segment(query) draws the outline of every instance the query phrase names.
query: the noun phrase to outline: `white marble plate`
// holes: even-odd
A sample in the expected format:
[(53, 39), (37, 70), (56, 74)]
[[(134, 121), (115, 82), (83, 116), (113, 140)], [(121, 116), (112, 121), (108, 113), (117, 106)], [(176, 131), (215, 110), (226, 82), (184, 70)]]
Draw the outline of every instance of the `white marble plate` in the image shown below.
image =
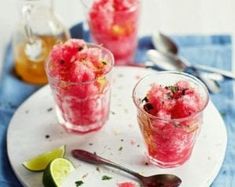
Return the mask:
[[(150, 73), (152, 70), (130, 67), (116, 67), (114, 70), (111, 109), (110, 118), (106, 125), (100, 131), (85, 135), (76, 135), (66, 133), (62, 127), (58, 124), (53, 106), (53, 101), (49, 87), (46, 86), (33, 95), (19, 107), (12, 119), (8, 128), (7, 141), (8, 154), (13, 170), (23, 185), (29, 187), (42, 187), (42, 172), (36, 173), (27, 171), (21, 164), (24, 161), (31, 158), (36, 155), (62, 145), (66, 144), (66, 157), (72, 160), (77, 169), (65, 180), (64, 187), (76, 187), (75, 181), (80, 180), (84, 181), (83, 187), (92, 187), (96, 186), (115, 187), (119, 182), (128, 181), (135, 181), (129, 176), (121, 172), (100, 166), (98, 170), (96, 166), (75, 160), (71, 156), (70, 151), (75, 148), (80, 148), (95, 152), (124, 166), (140, 172), (145, 175), (161, 173), (172, 173), (177, 175), (182, 178), (183, 182), (181, 187), (208, 187), (212, 182), (216, 176), (220, 168), (224, 158), (227, 141), (227, 135), (223, 120), (211, 101), (205, 111), (203, 127), (190, 160), (182, 166), (172, 169), (160, 169), (153, 165), (146, 165), (145, 151), (142, 138), (136, 120), (136, 111), (131, 97), (133, 88), (137, 80), (144, 75)], [(111, 176), (112, 180), (104, 180), (100, 179), (105, 175)]]

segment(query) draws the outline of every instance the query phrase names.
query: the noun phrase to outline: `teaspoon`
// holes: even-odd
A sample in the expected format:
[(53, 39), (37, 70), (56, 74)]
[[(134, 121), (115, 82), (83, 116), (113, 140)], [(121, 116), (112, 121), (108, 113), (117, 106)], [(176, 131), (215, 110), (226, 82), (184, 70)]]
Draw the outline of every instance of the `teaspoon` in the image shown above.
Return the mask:
[(190, 64), (185, 58), (178, 56), (178, 48), (175, 42), (172, 40), (167, 36), (159, 32), (155, 33), (154, 33), (152, 37), (152, 42), (156, 50), (157, 49), (163, 54), (159, 54), (173, 61), (167, 61), (170, 63), (174, 63), (176, 60), (177, 62), (176, 64), (172, 64), (177, 68), (182, 68), (182, 66), (185, 66), (189, 68), (193, 67), (194, 68), (198, 70), (204, 71), (206, 72), (215, 73), (230, 79), (235, 79), (235, 74), (229, 71), (223, 70), (216, 68), (208, 66), (197, 64), (193, 64), (195, 65)]
[(77, 159), (90, 163), (98, 165), (107, 165), (114, 168), (119, 169), (128, 173), (132, 175), (138, 179), (143, 186), (144, 187), (178, 187), (181, 183), (182, 182), (180, 178), (172, 174), (159, 174), (147, 177), (143, 176), (138, 173), (119, 165), (109, 160), (105, 159), (101, 157), (96, 154), (91, 153), (87, 151), (78, 149), (74, 149), (76, 150), (72, 150), (72, 155)]

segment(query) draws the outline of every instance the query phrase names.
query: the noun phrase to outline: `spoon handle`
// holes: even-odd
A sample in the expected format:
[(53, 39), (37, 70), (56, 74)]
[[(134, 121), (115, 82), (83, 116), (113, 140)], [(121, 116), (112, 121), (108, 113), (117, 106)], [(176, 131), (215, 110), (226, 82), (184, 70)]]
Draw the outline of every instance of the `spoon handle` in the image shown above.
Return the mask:
[(143, 176), (142, 176), (136, 172), (133, 171), (117, 164), (109, 160), (103, 158), (94, 153), (91, 153), (87, 151), (79, 149), (74, 149), (76, 150), (72, 150), (72, 154), (74, 158), (90, 163), (98, 165), (104, 164), (114, 168), (119, 169), (128, 173), (134, 176), (139, 179), (143, 178)]
[(197, 65), (193, 65), (194, 67), (200, 70), (209, 72), (213, 73), (217, 73), (222, 75), (226, 78), (233, 79), (235, 79), (235, 74), (229, 71), (224, 70), (212, 67), (202, 65), (198, 64)]

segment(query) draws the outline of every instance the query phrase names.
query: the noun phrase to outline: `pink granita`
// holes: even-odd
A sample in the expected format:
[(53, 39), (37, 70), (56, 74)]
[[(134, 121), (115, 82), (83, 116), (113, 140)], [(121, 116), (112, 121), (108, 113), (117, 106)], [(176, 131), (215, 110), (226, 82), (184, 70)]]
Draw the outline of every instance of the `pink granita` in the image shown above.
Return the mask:
[(92, 38), (95, 42), (103, 45), (107, 48), (111, 50), (114, 55), (116, 64), (123, 64), (130, 63), (131, 60), (133, 60), (134, 55), (137, 44), (137, 40), (138, 20), (140, 8), (139, 4), (139, 0), (94, 0), (93, 4), (90, 9), (88, 15), (88, 21)]
[[(144, 99), (144, 104), (143, 106), (145, 111), (161, 120), (153, 120), (151, 125), (156, 127), (156, 129), (152, 128), (150, 133), (148, 128), (144, 129), (147, 142), (149, 142), (148, 150), (149, 154), (152, 158), (156, 158), (160, 161), (165, 162), (176, 162), (181, 156), (182, 158), (178, 164), (185, 161), (184, 158), (185, 155), (190, 155), (193, 144), (194, 137), (196, 134), (191, 132), (197, 130), (201, 118), (193, 117), (180, 123), (176, 123), (172, 120), (178, 119), (185, 118), (200, 111), (203, 105), (199, 94), (196, 90), (190, 87), (189, 82), (181, 81), (172, 86), (165, 86), (154, 84), (149, 91)], [(180, 126), (176, 128), (178, 124)], [(157, 149), (153, 148), (157, 146)]]
[(110, 77), (109, 75), (113, 65), (113, 58), (111, 53), (106, 49), (96, 45), (90, 44), (86, 44), (83, 40), (77, 39), (71, 39), (64, 43), (54, 46), (50, 54), (50, 58), (46, 66), (48, 78), (57, 104), (57, 113), (59, 120), (59, 122), (65, 126), (67, 130), (71, 131), (84, 133), (98, 129), (103, 125), (108, 118), (109, 109), (110, 87)]
[(105, 59), (102, 59), (102, 53), (101, 49), (97, 48), (88, 47), (83, 40), (75, 39), (71, 39), (63, 44), (59, 44), (53, 47), (50, 58), (51, 62), (52, 62), (51, 67), (50, 74), (64, 81), (78, 81), (82, 82), (89, 81), (93, 80), (103, 74), (107, 73), (110, 69), (111, 63), (105, 62)]
[(197, 79), (189, 75), (176, 72), (162, 72), (151, 76), (147, 76), (138, 82), (133, 92), (133, 98), (137, 108), (137, 117), (140, 128), (146, 144), (149, 159), (153, 163), (161, 167), (176, 167), (186, 162), (190, 157), (196, 138), (198, 135), (202, 122), (202, 112), (205, 108), (208, 102), (208, 93), (204, 85)]
[(123, 183), (118, 183), (118, 187), (136, 187), (136, 185), (132, 182), (121, 182)]
[(200, 98), (200, 97), (195, 89), (190, 88), (189, 82), (181, 81), (174, 84), (176, 85), (170, 86), (165, 86), (154, 84), (151, 89), (147, 94), (147, 97), (146, 97), (148, 101), (146, 106), (150, 103), (152, 107), (149, 111), (146, 107), (146, 111), (151, 114), (160, 118), (167, 119), (174, 119), (186, 117), (191, 115), (192, 114), (197, 112), (202, 104)]

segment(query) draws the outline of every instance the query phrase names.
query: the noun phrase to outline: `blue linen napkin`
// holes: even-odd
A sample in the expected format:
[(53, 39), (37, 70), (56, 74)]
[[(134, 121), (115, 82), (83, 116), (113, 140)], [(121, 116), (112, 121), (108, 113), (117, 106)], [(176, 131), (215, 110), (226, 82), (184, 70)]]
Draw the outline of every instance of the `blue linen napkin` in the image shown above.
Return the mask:
[[(6, 133), (9, 122), (14, 112), (23, 101), (34, 92), (40, 88), (39, 86), (35, 86), (22, 82), (12, 75), (12, 50), (11, 45), (9, 45), (5, 56), (4, 63), (3, 77), (0, 81), (0, 187), (19, 187), (21, 186), (14, 174), (9, 163), (6, 150)], [(224, 69), (231, 70), (232, 49), (231, 48), (232, 41), (230, 36), (226, 35), (208, 36), (194, 36), (173, 36), (173, 38), (180, 48), (180, 54), (186, 58), (192, 63), (205, 64)], [(224, 118), (228, 134), (228, 143), (225, 160), (219, 174), (211, 186), (212, 187), (230, 187), (235, 186), (235, 169), (233, 166), (233, 162), (235, 158), (235, 136), (232, 136), (235, 132), (233, 121), (235, 114), (235, 107), (233, 106), (234, 100), (233, 90), (232, 88), (233, 84), (231, 81), (227, 81), (221, 84), (222, 92), (215, 95), (211, 95), (211, 98), (218, 109)], [(136, 62), (139, 63), (144, 62), (146, 59), (145, 53), (148, 48), (153, 48), (149, 37), (142, 37), (139, 41), (138, 50), (136, 56)], [(71, 35), (75, 38), (83, 38), (87, 39), (87, 33), (82, 32), (82, 25), (80, 23), (71, 29)]]

